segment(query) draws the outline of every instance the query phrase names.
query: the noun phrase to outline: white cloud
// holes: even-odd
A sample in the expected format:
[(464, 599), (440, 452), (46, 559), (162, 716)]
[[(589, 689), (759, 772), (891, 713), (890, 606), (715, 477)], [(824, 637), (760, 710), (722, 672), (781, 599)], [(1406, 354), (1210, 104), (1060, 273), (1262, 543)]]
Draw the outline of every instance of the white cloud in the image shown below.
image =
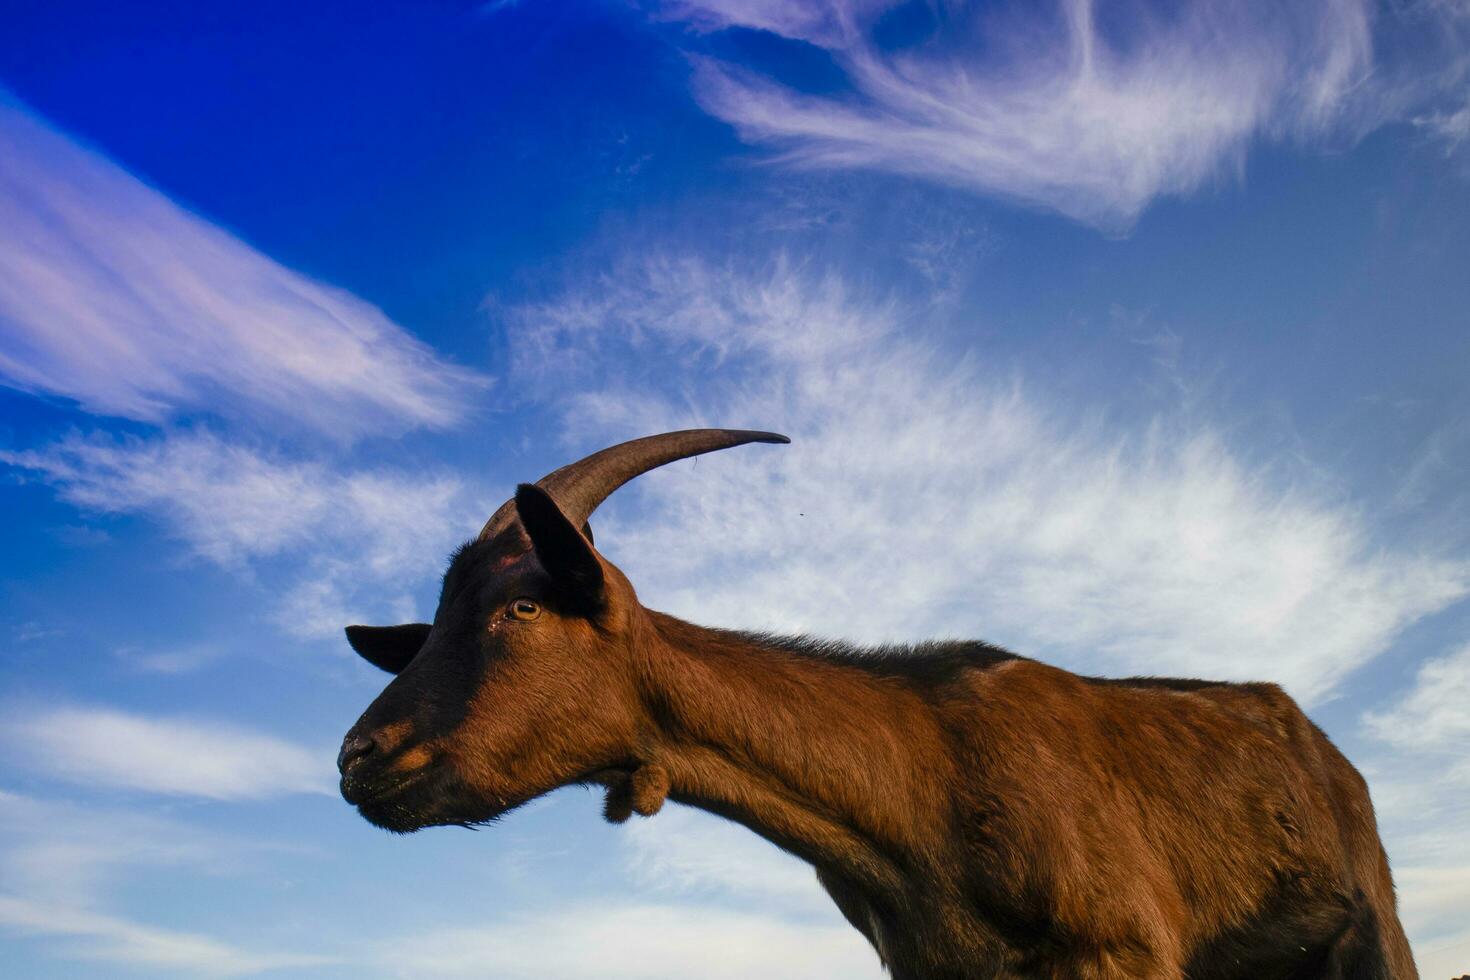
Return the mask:
[(1443, 143), (1447, 154), (1453, 154), (1470, 136), (1470, 102), (1452, 111), (1438, 111), (1414, 118), (1414, 124), (1425, 130)]
[(12, 758), (45, 775), (92, 787), (104, 786), (221, 800), (257, 799), (302, 792), (331, 794), (334, 790), (331, 752), (326, 749), (309, 749), (267, 734), (212, 721), (148, 717), (99, 707), (70, 707), (19, 714), (0, 729), (0, 736), (9, 744)]
[(466, 389), (481, 380), (469, 372), (446, 363), (370, 304), (281, 266), (229, 234), (177, 205), (97, 153), (54, 129), (0, 88), (0, 380), (15, 387), (74, 398), (90, 412), (158, 422), (190, 409), (263, 419), (289, 427), (304, 426), (340, 438), (454, 422), (463, 415)]
[[(0, 383), (76, 398), (87, 411), (172, 424), (165, 434), (149, 438), (71, 435), (38, 450), (0, 450), (0, 462), (40, 473), (72, 504), (103, 513), (143, 513), (161, 522), (197, 555), (241, 570), (254, 561), (289, 555), (306, 571), (284, 590), (275, 618), (291, 634), (320, 638), (337, 635), (343, 623), (392, 610), (411, 615), (410, 589), (437, 570), (443, 552), (484, 518), (483, 504), (468, 505), (459, 480), (445, 474), (350, 467), (323, 459), (302, 461), (178, 422), (200, 412), (263, 425), (276, 433), (307, 429), (341, 438), (452, 424), (464, 415), (468, 389), (485, 380), (437, 359), (430, 350), (365, 302), (291, 272), (178, 206), (98, 154), (54, 129), (0, 88)], [(166, 669), (180, 661), (155, 658), (148, 662)]]
[[(674, 978), (679, 977), (880, 978), (877, 957), (820, 893), (810, 867), (775, 850), (740, 827), (676, 806), (653, 819), (626, 826), (627, 858), (634, 887), (680, 896), (677, 903), (637, 895), (590, 905), (577, 901), (481, 924), (388, 937), (380, 947), (353, 942), (352, 969), (360, 976), (459, 976), (519, 978)], [(311, 975), (313, 965), (347, 961), (342, 958), (245, 950), (213, 938), (137, 922), (108, 910), (107, 896), (120, 879), (135, 884), (138, 871), (163, 868), (231, 874), (258, 870), (256, 856), (281, 846), (206, 831), (170, 818), (136, 810), (34, 799), (0, 790), (0, 869), (6, 888), (0, 895), (0, 930), (54, 940), (58, 955), (208, 975), (239, 975), (290, 968), (293, 975)]]
[[(909, 314), (901, 305), (857, 296), (837, 277), (812, 275), (781, 261), (751, 275), (684, 260), (651, 261), (595, 282), (564, 302), (525, 308), (517, 317), (521, 348), (559, 351), (539, 362), (580, 370), (578, 357), (630, 366), (567, 404), (579, 448), (650, 431), (699, 424), (781, 429), (794, 437), (792, 447), (742, 449), (653, 473), (634, 484), (648, 505), (633, 516), (627, 492), (598, 514), (598, 541), (629, 573), (645, 602), (698, 621), (877, 641), (977, 635), (1086, 670), (1277, 680), (1308, 702), (1321, 700), (1352, 670), (1381, 652), (1404, 627), (1470, 591), (1470, 569), (1464, 562), (1377, 549), (1353, 506), (1296, 484), (1281, 471), (1243, 461), (1217, 432), (1160, 418), (1131, 427), (1071, 417), (1015, 381), (928, 347), (903, 328)], [(647, 368), (673, 358), (682, 381), (676, 390)]]
[[(1394, 868), (1394, 875), (1401, 917), (1409, 934), (1421, 973), (1425, 978), (1457, 976), (1465, 972), (1470, 961), (1470, 929), (1465, 926), (1465, 910), (1470, 907), (1470, 864), (1461, 863), (1456, 865), (1436, 866), (1411, 865)], [(1467, 842), (1461, 834), (1460, 846), (1462, 850)]]
[(1426, 978), (1464, 976), (1466, 964), (1470, 962), (1470, 937), (1465, 940), (1448, 945), (1438, 946), (1416, 953), (1416, 962), (1421, 977)]
[(704, 978), (879, 978), (885, 975), (870, 945), (844, 921), (817, 882), (811, 865), (785, 854), (742, 826), (690, 808), (671, 804), (653, 818), (626, 823), (618, 832), (630, 891), (592, 903), (580, 899), (486, 923), (391, 938), (375, 960), (391, 975), (407, 977), (492, 976), (514, 980), (544, 977), (658, 980), (697, 976)]
[[(851, 87), (844, 95), (806, 94), (730, 64), (697, 58), (694, 93), (707, 111), (730, 123), (747, 142), (773, 147), (782, 162), (801, 167), (870, 169), (926, 178), (1048, 209), (1113, 230), (1125, 229), (1150, 202), (1161, 195), (1182, 195), (1240, 166), (1254, 140), (1352, 138), (1403, 112), (1455, 78), (1464, 55), (1435, 40), (1465, 19), (1449, 7), (1431, 17), (1421, 10), (1379, 12), (1368, 0), (1283, 4), (1259, 0), (1204, 0), (1153, 11), (1141, 5), (1111, 4), (1097, 11), (1092, 0), (1061, 0), (1053, 5), (976, 9), (955, 3), (929, 6), (937, 28), (920, 42), (894, 49), (874, 40), (873, 24), (897, 2), (804, 2), (745, 5), (713, 0), (679, 0), (661, 7), (664, 16), (686, 20), (701, 31), (741, 25), (817, 45), (829, 54)], [(1375, 16), (1415, 25), (1424, 38), (1406, 48), (1401, 66), (1374, 61)]]
[(245, 871), (265, 851), (295, 850), (235, 836), (208, 832), (143, 806), (120, 807), (92, 801), (85, 805), (62, 800), (36, 798), (0, 790), (0, 867), (8, 890), (34, 900), (79, 907), (95, 905), (116, 883), (121, 873), (148, 869), (190, 868), (213, 874)]
[(310, 532), (333, 507), (335, 482), (326, 468), (311, 463), (288, 463), (202, 432), (154, 439), (69, 436), (42, 450), (0, 451), (0, 462), (38, 472), (60, 487), (63, 499), (86, 509), (105, 513), (150, 512), (160, 517), (199, 554), (222, 563), (235, 563), (246, 557), (276, 554)]
[(123, 918), (78, 908), (32, 901), (22, 897), (0, 893), (0, 928), (26, 936), (51, 937), (67, 941), (61, 949), (64, 956), (158, 970), (179, 971), (195, 976), (216, 977), (248, 976), (271, 971), (321, 965), (332, 961), (322, 956), (254, 952), (193, 933), (157, 928)]
[(1380, 712), (1370, 712), (1365, 719), (1369, 731), (1377, 738), (1399, 748), (1440, 753), (1451, 759), (1470, 758), (1470, 673), (1470, 643), (1445, 656), (1427, 661), (1419, 667), (1413, 688), (1390, 708)]
[(134, 646), (120, 647), (111, 652), (121, 662), (141, 672), (165, 675), (173, 675), (190, 673), (218, 660), (225, 652), (222, 648), (208, 644), (186, 644), (178, 647), (145, 649)]
[(1470, 939), (1463, 912), (1470, 906), (1470, 821), (1470, 727), (1466, 707), (1470, 702), (1470, 648), (1470, 643), (1421, 665), (1411, 688), (1384, 709), (1364, 714), (1365, 732), (1387, 750), (1369, 757), (1364, 767), (1373, 787), (1375, 807), (1389, 847), (1403, 918), (1426, 977), (1454, 972), (1444, 968), (1451, 956), (1460, 955), (1458, 970), (1464, 971), (1464, 951)]
[(485, 502), (471, 497), (457, 477), (434, 471), (351, 470), (312, 461), (293, 461), (271, 453), (227, 442), (209, 432), (195, 431), (148, 439), (71, 435), (41, 450), (0, 451), (0, 462), (35, 472), (58, 486), (63, 500), (102, 513), (143, 513), (159, 521), (197, 555), (230, 567), (283, 554), (298, 557), (307, 570), (286, 590), (275, 617), (290, 633), (313, 637), (337, 636), (344, 624), (390, 608), (408, 619), (414, 611), (405, 591), (438, 571), (447, 550), (478, 529), (488, 511)]
[(625, 824), (626, 866), (637, 882), (649, 890), (727, 896), (764, 909), (775, 908), (809, 916), (831, 917), (833, 906), (809, 864), (782, 851), (740, 825), (689, 807), (668, 806), (654, 818)]
[(839, 47), (851, 34), (853, 21), (863, 20), (894, 5), (894, 0), (849, 0), (845, 3), (805, 2), (798, 0), (668, 0), (655, 11), (661, 18), (684, 21), (700, 31), (716, 31), (733, 25), (768, 31), (789, 38), (802, 40), (828, 47)]
[(381, 947), (378, 960), (392, 975), (406, 977), (495, 977), (507, 980), (538, 980), (547, 976), (565, 980), (675, 980), (697, 975), (705, 980), (747, 980), (753, 976), (775, 980), (842, 980), (883, 977), (876, 955), (858, 933), (844, 925), (802, 925), (774, 915), (697, 906), (607, 902), (581, 907), (574, 906), (489, 924), (396, 937)]
[(1363, 767), (1371, 783), (1380, 831), (1390, 858), (1401, 919), (1424, 973), (1427, 959), (1432, 952), (1470, 942), (1464, 909), (1470, 906), (1470, 832), (1466, 828), (1465, 814), (1470, 813), (1470, 778), (1443, 779), (1442, 769), (1410, 754), (1369, 757)]
[(206, 831), (174, 819), (139, 810), (34, 798), (0, 790), (0, 876), (6, 884), (0, 895), (0, 932), (37, 938), (61, 957), (99, 961), (148, 970), (175, 970), (196, 976), (236, 976), (328, 962), (323, 957), (255, 951), (193, 933), (157, 927), (99, 909), (124, 872), (186, 869), (214, 874), (243, 872), (261, 852), (287, 850), (278, 845)]

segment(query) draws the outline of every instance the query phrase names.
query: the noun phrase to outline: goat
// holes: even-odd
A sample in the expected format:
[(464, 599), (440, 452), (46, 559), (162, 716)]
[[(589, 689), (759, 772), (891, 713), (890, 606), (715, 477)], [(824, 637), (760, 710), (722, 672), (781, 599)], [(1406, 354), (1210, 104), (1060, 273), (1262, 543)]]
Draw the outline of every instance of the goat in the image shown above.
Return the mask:
[(433, 624), (346, 628), (350, 644), (368, 662), (397, 675), (346, 735), (339, 758), (342, 796), (373, 824), (401, 834), (432, 825), (480, 825), (564, 784), (603, 786), (608, 821), (654, 815), (668, 798), (735, 820), (809, 863), (842, 914), (870, 942), (895, 980), (979, 978), (1321, 978), (1405, 980), (1416, 977), (1365, 781), (1283, 690), (1273, 684), (1082, 676), (975, 641), (872, 650), (701, 627), (643, 607), (624, 574), (596, 550), (587, 518), (609, 494), (635, 476), (671, 461), (752, 442), (787, 443), (774, 432), (691, 430), (648, 437), (602, 450), (519, 489), (449, 563)]

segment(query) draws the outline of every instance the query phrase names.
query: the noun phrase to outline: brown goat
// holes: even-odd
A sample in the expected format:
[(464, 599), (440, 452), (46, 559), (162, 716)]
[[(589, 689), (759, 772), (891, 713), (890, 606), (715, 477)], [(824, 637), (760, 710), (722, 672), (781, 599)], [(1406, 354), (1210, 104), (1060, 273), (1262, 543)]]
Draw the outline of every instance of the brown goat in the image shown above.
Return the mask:
[(977, 642), (866, 650), (699, 627), (642, 607), (625, 576), (595, 550), (586, 518), (612, 491), (640, 473), (676, 459), (754, 441), (787, 442), (771, 433), (695, 429), (637, 440), (604, 450), (520, 489), (450, 563), (433, 624), (347, 628), (350, 644), (370, 662), (397, 675), (347, 735), (339, 759), (343, 795), (370, 821), (395, 832), (488, 821), (554, 788), (576, 783), (604, 785), (608, 820), (654, 814), (668, 798), (736, 820), (809, 863), (845, 917), (870, 941), (896, 980), (955, 978), (1415, 978), (1366, 784), (1355, 769), (1281, 689), (1273, 685), (1142, 678), (1108, 680), (1077, 675)]

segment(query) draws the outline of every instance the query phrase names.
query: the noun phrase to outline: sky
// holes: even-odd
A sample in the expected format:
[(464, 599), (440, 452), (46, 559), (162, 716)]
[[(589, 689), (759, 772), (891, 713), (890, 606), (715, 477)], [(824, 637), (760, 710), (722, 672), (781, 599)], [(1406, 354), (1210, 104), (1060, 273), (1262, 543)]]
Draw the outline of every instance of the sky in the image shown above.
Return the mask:
[(1276, 680), (1368, 776), (1415, 953), (1428, 979), (1470, 971), (1470, 226), (1470, 9), (1463, 0), (957, 3), (878, 0), (653, 0), (647, 3), (93, 4), (62, 1), (11, 9), (0, 37), (0, 739), (0, 958), (21, 977), (879, 978), (876, 956), (826, 901), (808, 868), (741, 828), (680, 806), (613, 828), (591, 790), (565, 788), (476, 833), (445, 827), (398, 838), (372, 828), (335, 794), (339, 739), (388, 679), (348, 650), (342, 626), (429, 619), (447, 556), (522, 482), (623, 438), (702, 425), (783, 431), (792, 445), (741, 449), (663, 468), (620, 491), (594, 517), (599, 549), (628, 573), (645, 604), (701, 623), (877, 641), (973, 636), (1080, 672)]

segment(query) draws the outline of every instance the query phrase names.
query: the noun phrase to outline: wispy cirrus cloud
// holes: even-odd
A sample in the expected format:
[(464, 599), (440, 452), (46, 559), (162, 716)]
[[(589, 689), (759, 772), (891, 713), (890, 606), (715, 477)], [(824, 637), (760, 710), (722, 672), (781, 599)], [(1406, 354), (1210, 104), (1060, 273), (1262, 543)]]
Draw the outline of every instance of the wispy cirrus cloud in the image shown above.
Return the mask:
[(1458, 108), (1433, 112), (1417, 117), (1413, 120), (1414, 124), (1438, 139), (1443, 145), (1447, 154), (1454, 154), (1470, 137), (1470, 100)]
[[(1309, 703), (1329, 696), (1347, 674), (1383, 651), (1405, 626), (1467, 595), (1470, 565), (1450, 557), (1380, 549), (1353, 505), (1237, 454), (1218, 431), (1162, 415), (1130, 425), (1108, 424), (1062, 409), (1015, 377), (915, 341), (906, 304), (856, 293), (840, 276), (810, 272), (779, 261), (760, 268), (719, 267), (694, 259), (636, 261), (555, 301), (518, 311), (518, 345), (540, 364), (577, 372), (584, 390), (564, 403), (572, 431), (587, 445), (659, 429), (706, 424), (783, 429), (796, 439), (792, 448), (744, 450), (653, 473), (638, 482), (651, 516), (631, 519), (616, 497), (600, 520), (599, 543), (624, 564), (648, 603), (701, 621), (872, 641), (979, 635), (1089, 671), (1167, 673), (1279, 681)], [(631, 366), (617, 381), (603, 382), (586, 367), (600, 358)], [(683, 383), (674, 390), (647, 365), (676, 370)]]
[(0, 893), (0, 928), (22, 935), (60, 940), (58, 951), (66, 957), (157, 971), (161, 970), (202, 977), (236, 977), (325, 965), (334, 960), (324, 956), (254, 951), (198, 934), (146, 925), (126, 918), (70, 906), (60, 906)]
[(675, 805), (664, 808), (655, 818), (633, 822), (624, 826), (625, 865), (636, 880), (652, 892), (671, 892), (687, 896), (713, 896), (759, 908), (826, 920), (834, 915), (831, 901), (816, 880), (812, 866), (782, 851), (736, 823), (687, 807)]
[(1449, 975), (1463, 968), (1465, 952), (1470, 952), (1470, 929), (1466, 928), (1464, 910), (1470, 902), (1470, 830), (1470, 721), (1464, 706), (1470, 702), (1470, 647), (1470, 643), (1421, 664), (1411, 687), (1391, 703), (1364, 715), (1365, 732), (1379, 749), (1367, 755), (1363, 763), (1374, 788), (1374, 801), (1387, 839), (1405, 925), (1421, 954), (1420, 967), (1425, 976)]
[(146, 512), (156, 516), (195, 553), (225, 565), (286, 550), (324, 521), (335, 508), (344, 513), (351, 508), (346, 482), (332, 479), (332, 472), (320, 464), (288, 461), (268, 453), (225, 441), (209, 432), (202, 431), (163, 438), (84, 436), (74, 433), (40, 450), (0, 451), (0, 461), (35, 473), (57, 486), (63, 499), (91, 511), (112, 514)]
[(0, 451), (0, 461), (36, 474), (57, 487), (62, 498), (84, 509), (107, 514), (143, 514), (159, 522), (196, 556), (236, 569), (273, 556), (295, 556), (305, 567), (281, 599), (276, 618), (288, 631), (305, 636), (337, 635), (341, 626), (386, 603), (408, 618), (413, 613), (404, 591), (436, 573), (447, 550), (478, 527), (488, 509), (468, 492), (459, 478), (446, 472), (404, 471), (380, 467), (359, 470), (320, 461), (292, 459), (274, 452), (229, 442), (200, 429), (153, 438), (70, 435), (40, 450)]
[(311, 977), (318, 967), (347, 964), (361, 976), (541, 978), (622, 977), (650, 980), (687, 977), (857, 978), (882, 976), (876, 956), (822, 895), (810, 868), (732, 824), (679, 806), (627, 828), (625, 859), (636, 892), (613, 900), (572, 900), (487, 921), (381, 938), (364, 950), (360, 937), (344, 955), (333, 942), (326, 953), (282, 953), (197, 932), (164, 927), (115, 912), (107, 893), (144, 872), (234, 874), (254, 872), (262, 850), (282, 850), (280, 845), (210, 832), (170, 817), (94, 804), (85, 806), (0, 792), (0, 868), (7, 886), (0, 894), (0, 932), (55, 944), (61, 955), (139, 969), (207, 976), (239, 976), (280, 971)]
[(71, 435), (41, 450), (0, 451), (0, 462), (37, 473), (58, 487), (63, 498), (83, 508), (102, 513), (148, 513), (158, 518), (195, 553), (223, 565), (278, 554), (311, 542), (318, 545), (350, 538), (371, 540), (374, 550), (367, 558), (368, 570), (387, 570), (416, 554), (421, 537), (456, 522), (455, 505), (464, 488), (458, 478), (441, 472), (340, 468), (228, 442), (204, 430), (176, 433), (165, 439)]
[(0, 736), (12, 751), (12, 757), (45, 776), (91, 787), (112, 787), (153, 793), (219, 800), (261, 799), (295, 793), (334, 793), (329, 750), (312, 750), (278, 737), (212, 720), (152, 717), (103, 707), (77, 706), (17, 712), (0, 729)]
[[(164, 431), (146, 438), (71, 434), (42, 448), (0, 450), (0, 462), (41, 475), (68, 501), (96, 513), (145, 515), (160, 522), (194, 554), (237, 569), (273, 556), (293, 555), (310, 570), (285, 589), (276, 618), (290, 633), (318, 637), (335, 634), (344, 621), (385, 604), (409, 613), (403, 591), (439, 561), (421, 546), (424, 534), (447, 550), (455, 536), (442, 533), (465, 509), (460, 483), (452, 475), (350, 466), (329, 452), (306, 458), (284, 447), (305, 432), (343, 440), (453, 424), (467, 412), (470, 393), (487, 379), (444, 361), (371, 305), (281, 266), (138, 180), (101, 155), (55, 129), (0, 88), (0, 383), (76, 399), (87, 412), (159, 423)], [(215, 417), (212, 429), (178, 423), (202, 414)]]
[[(626, 570), (646, 603), (701, 622), (872, 641), (979, 636), (1086, 672), (1172, 674), (1278, 681), (1309, 705), (1329, 699), (1351, 673), (1393, 646), (1408, 626), (1470, 596), (1470, 564), (1450, 553), (1376, 541), (1363, 509), (1283, 460), (1244, 458), (1219, 428), (1161, 413), (1128, 423), (1070, 410), (1017, 374), (918, 340), (912, 327), (925, 310), (891, 294), (871, 295), (838, 275), (779, 260), (761, 265), (641, 256), (510, 318), (528, 387), (557, 391), (576, 450), (659, 429), (708, 424), (781, 429), (794, 437), (792, 446), (747, 448), (657, 470), (614, 497), (596, 517), (599, 546)], [(1470, 779), (1463, 763), (1464, 652), (1425, 667), (1413, 692), (1368, 722), (1393, 750), (1366, 767), (1398, 877), (1405, 920), (1424, 963), (1448, 963), (1463, 940), (1464, 835), (1459, 829)], [(630, 828), (629, 866), (636, 880), (754, 908), (798, 909), (821, 901), (811, 881), (736, 828), (677, 812)]]
[(312, 430), (342, 439), (421, 426), (444, 427), (463, 417), (469, 391), (484, 379), (444, 361), (373, 306), (348, 293), (287, 269), (220, 228), (183, 208), (95, 151), (58, 131), (0, 87), (0, 384), (72, 398), (89, 412), (160, 423), (190, 411), (263, 419), (280, 428)]
[(496, 977), (508, 980), (538, 980), (547, 976), (568, 980), (671, 980), (696, 975), (707, 980), (746, 980), (752, 976), (774, 980), (877, 979), (884, 974), (870, 948), (853, 929), (835, 922), (816, 927), (797, 923), (778, 915), (716, 907), (604, 901), (593, 905), (567, 907), (490, 924), (439, 930), (396, 938), (382, 946), (377, 962), (393, 977)]
[[(0, 864), (7, 890), (35, 901), (78, 907), (97, 907), (122, 879), (146, 871), (189, 869), (214, 875), (248, 871), (262, 853), (298, 850), (234, 835), (207, 831), (145, 805), (122, 806), (92, 800), (85, 804), (63, 799), (36, 797), (0, 790)], [(160, 798), (161, 809), (174, 801)]]
[(1379, 740), (1401, 748), (1443, 754), (1448, 760), (1459, 761), (1467, 786), (1470, 786), (1470, 712), (1464, 709), (1470, 702), (1470, 643), (1444, 656), (1428, 660), (1419, 667), (1413, 688), (1388, 709), (1367, 713), (1366, 720), (1367, 728)]
[(278, 970), (299, 970), (329, 962), (329, 957), (261, 950), (190, 931), (164, 927), (108, 910), (110, 894), (122, 879), (148, 873), (177, 874), (199, 872), (213, 875), (246, 873), (263, 852), (284, 850), (280, 845), (202, 830), (173, 818), (131, 808), (30, 797), (0, 790), (0, 868), (5, 885), (0, 892), (0, 932), (51, 946), (61, 956), (154, 975), (161, 970), (192, 976), (243, 976)]
[(654, 8), (656, 16), (666, 19), (684, 21), (700, 31), (711, 31), (737, 26), (772, 32), (784, 37), (806, 41), (826, 47), (838, 47), (850, 36), (855, 22), (865, 21), (894, 5), (894, 0), (848, 0), (844, 3), (806, 2), (787, 0), (667, 0)]
[[(1185, 194), (1239, 167), (1255, 141), (1353, 139), (1388, 119), (1400, 118), (1461, 75), (1463, 55), (1444, 44), (1420, 43), (1392, 65), (1375, 58), (1375, 21), (1419, 19), (1415, 31), (1428, 39), (1465, 26), (1465, 12), (1454, 9), (1383, 11), (1367, 0), (1333, 0), (1309, 4), (1207, 0), (1158, 8), (1141, 3), (1097, 5), (1091, 0), (1008, 7), (882, 2), (806, 2), (744, 5), (712, 0), (677, 0), (657, 7), (660, 16), (685, 21), (700, 31), (740, 26), (767, 31), (825, 50), (850, 86), (843, 94), (809, 94), (737, 65), (705, 58), (695, 60), (694, 91), (704, 109), (731, 124), (745, 141), (774, 149), (781, 163), (804, 167), (876, 170), (933, 180), (1051, 210), (1112, 230), (1124, 230), (1159, 196)], [(919, 40), (896, 46), (877, 37), (883, 16), (897, 12), (930, 21)], [(1453, 117), (1433, 116), (1434, 125), (1455, 127)]]

